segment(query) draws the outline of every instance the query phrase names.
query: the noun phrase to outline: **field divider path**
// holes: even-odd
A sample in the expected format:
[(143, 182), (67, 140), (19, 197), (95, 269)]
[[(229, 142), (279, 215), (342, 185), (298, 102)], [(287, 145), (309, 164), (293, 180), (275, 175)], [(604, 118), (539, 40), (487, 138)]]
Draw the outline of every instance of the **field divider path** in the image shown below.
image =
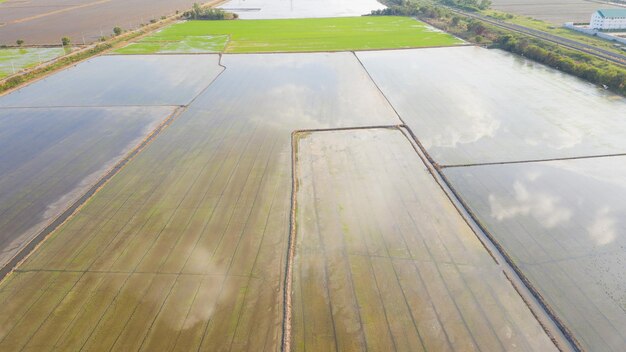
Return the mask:
[(396, 114), (398, 119), (402, 122), (398, 127), (409, 141), (416, 152), (426, 166), (429, 172), (465, 221), (514, 287), (547, 334), (561, 351), (582, 351), (582, 347), (568, 328), (548, 305), (543, 297), (513, 261), (500, 244), (486, 229), (472, 212), (444, 175), (441, 167), (429, 154), (418, 138), (399, 113), (375, 80), (354, 50), (353, 54), (374, 85)]
[(51, 234), (58, 228), (69, 220), (72, 216), (78, 212), (85, 203), (142, 150), (149, 144), (185, 110), (184, 107), (179, 107), (159, 125), (142, 141), (108, 171), (95, 183), (77, 200), (68, 207), (61, 215), (54, 219), (40, 232), (29, 241), (14, 257), (9, 260), (5, 266), (0, 269), (0, 282), (9, 274), (21, 263)]
[(586, 159), (605, 158), (626, 156), (626, 151), (621, 153), (615, 153), (605, 154), (562, 157), (539, 159), (520, 160), (508, 161), (501, 161), (478, 163), (461, 164), (439, 165), (435, 163), (434, 164), (438, 169), (470, 167), (479, 166), (505, 165), (514, 164), (521, 164), (534, 163), (547, 162), (558, 161), (577, 160)]

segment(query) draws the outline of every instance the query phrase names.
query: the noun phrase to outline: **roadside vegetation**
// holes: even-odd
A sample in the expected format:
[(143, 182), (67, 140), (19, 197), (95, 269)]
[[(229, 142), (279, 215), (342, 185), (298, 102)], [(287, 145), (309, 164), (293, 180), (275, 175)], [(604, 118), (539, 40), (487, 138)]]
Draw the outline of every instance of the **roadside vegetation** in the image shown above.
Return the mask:
[(189, 21), (175, 24), (161, 31), (117, 51), (118, 53), (135, 54), (143, 54), (159, 52), (214, 52), (218, 51), (238, 53), (334, 51), (403, 48), (456, 45), (463, 43), (449, 34), (434, 30), (429, 26), (414, 19), (398, 17), (346, 17), (344, 18), (328, 18), (228, 21)]
[(583, 34), (563, 27), (555, 26), (551, 23), (529, 17), (521, 16), (495, 10), (490, 9), (481, 11), (481, 14), (502, 21), (509, 23), (523, 26), (566, 38), (597, 47), (606, 50), (621, 54), (626, 54), (626, 51), (620, 48), (620, 45), (615, 42), (610, 41), (594, 36)]
[(440, 0), (441, 3), (448, 6), (452, 6), (472, 11), (476, 11), (488, 9), (492, 3), (490, 0)]
[[(389, 11), (393, 11), (396, 15), (413, 16), (442, 30), (474, 43), (504, 50), (517, 54), (596, 84), (626, 97), (626, 69), (618, 65), (599, 59), (594, 56), (560, 46), (556, 44), (490, 25), (484, 22), (454, 13), (443, 7), (424, 1), (388, 0)], [(373, 11), (371, 15), (381, 15), (380, 11)]]

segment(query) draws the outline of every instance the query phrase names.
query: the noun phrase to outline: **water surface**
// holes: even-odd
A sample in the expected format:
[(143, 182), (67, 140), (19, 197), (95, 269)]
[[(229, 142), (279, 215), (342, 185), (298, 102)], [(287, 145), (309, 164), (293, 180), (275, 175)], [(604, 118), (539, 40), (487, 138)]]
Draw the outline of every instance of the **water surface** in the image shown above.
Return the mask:
[(211, 81), (222, 69), (218, 64), (219, 56), (215, 55), (159, 55), (145, 56), (137, 55), (135, 56), (100, 56), (78, 64), (41, 80), (28, 85), (10, 94), (0, 98), (0, 106), (7, 107), (107, 106), (152, 105), (186, 105), (205, 88), (209, 85)]
[(153, 108), (57, 108), (35, 109), (0, 109), (0, 266), (4, 266), (21, 248), (78, 199), (127, 153), (139, 143), (173, 112), (172, 108), (157, 107)]
[(118, 173), (69, 221), (36, 250), (14, 275), (0, 285), (0, 324), (0, 350), (18, 350), (24, 347), (38, 351), (87, 349), (132, 351), (181, 350), (279, 350), (282, 329), (282, 294), (291, 201), (291, 132), (295, 129), (398, 123), (394, 113), (351, 53), (310, 54), (225, 55), (223, 62), (228, 68), (191, 106)]
[(502, 246), (560, 317), (573, 332), (584, 348), (590, 351), (623, 351), (626, 346), (626, 235), (626, 203), (626, 157), (600, 158), (522, 164), (464, 167), (443, 169), (446, 175), (480, 221)]
[(502, 51), (471, 47), (361, 52), (357, 54), (376, 82), (437, 163), (445, 165), (585, 156), (626, 152), (626, 98), (617, 96), (579, 79)]
[(307, 133), (299, 135), (296, 173), (298, 178), (296, 252), (293, 274), (293, 350), (333, 351), (337, 350), (416, 351), (479, 350), (490, 351), (509, 350), (550, 351), (555, 347), (515, 290), (426, 168), (408, 140), (399, 129), (373, 129), (367, 130)]

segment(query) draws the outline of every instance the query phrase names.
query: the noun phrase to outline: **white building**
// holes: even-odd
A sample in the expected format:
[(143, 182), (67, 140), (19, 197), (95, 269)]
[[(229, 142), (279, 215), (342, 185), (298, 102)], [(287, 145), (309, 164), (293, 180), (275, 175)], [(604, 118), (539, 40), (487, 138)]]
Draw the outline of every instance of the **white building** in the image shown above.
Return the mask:
[(626, 29), (626, 8), (624, 9), (602, 9), (598, 10), (592, 14), (590, 22), (590, 26), (592, 29), (603, 30), (613, 30)]

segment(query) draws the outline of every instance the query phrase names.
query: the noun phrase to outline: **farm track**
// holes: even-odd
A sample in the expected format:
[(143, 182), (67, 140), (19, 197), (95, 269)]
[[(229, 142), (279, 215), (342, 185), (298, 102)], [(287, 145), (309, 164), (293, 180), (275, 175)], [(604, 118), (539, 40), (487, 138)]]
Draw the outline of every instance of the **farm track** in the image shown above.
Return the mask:
[(448, 7), (447, 9), (460, 15), (480, 20), (495, 26), (550, 42), (600, 58), (622, 66), (626, 66), (626, 56), (590, 45), (582, 43), (566, 38), (534, 29), (519, 25), (507, 23), (481, 15), (473, 13), (471, 13)]

